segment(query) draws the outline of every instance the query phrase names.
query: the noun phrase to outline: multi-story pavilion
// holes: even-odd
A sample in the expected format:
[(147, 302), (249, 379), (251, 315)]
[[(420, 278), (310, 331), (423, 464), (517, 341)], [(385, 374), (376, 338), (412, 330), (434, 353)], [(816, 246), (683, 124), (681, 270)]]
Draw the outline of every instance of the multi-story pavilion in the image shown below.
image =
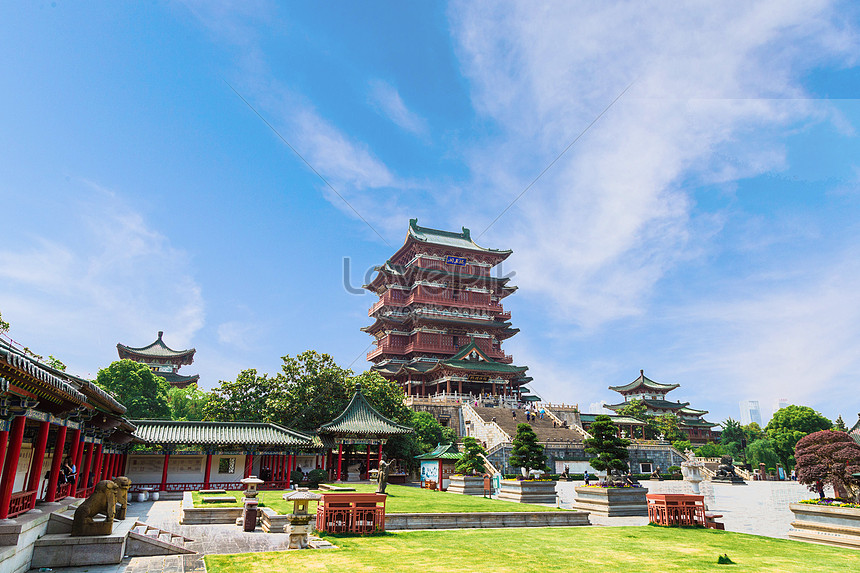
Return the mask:
[(183, 350), (173, 350), (166, 345), (163, 340), (163, 331), (159, 331), (157, 338), (153, 343), (143, 347), (132, 347), (117, 343), (117, 350), (120, 359), (128, 359), (147, 365), (154, 373), (163, 378), (172, 386), (184, 388), (191, 384), (199, 382), (199, 375), (184, 376), (178, 373), (180, 366), (192, 364), (196, 350), (194, 348)]
[(612, 411), (619, 412), (635, 400), (640, 400), (646, 407), (646, 414), (652, 416), (660, 416), (666, 414), (675, 414), (679, 420), (679, 429), (693, 443), (702, 443), (713, 440), (718, 439), (719, 433), (711, 429), (719, 424), (710, 423), (701, 417), (709, 412), (702, 410), (698, 410), (690, 407), (688, 402), (673, 402), (666, 399), (666, 394), (680, 386), (679, 384), (664, 384), (656, 382), (644, 376), (644, 371), (640, 369), (640, 376), (629, 384), (618, 386), (610, 386), (609, 389), (620, 393), (624, 398), (624, 402), (604, 406)]
[(510, 325), (510, 313), (503, 309), (501, 301), (517, 289), (509, 284), (509, 277), (491, 277), (491, 270), (507, 258), (513, 251), (490, 249), (479, 246), (471, 238), (469, 228), (459, 233), (419, 227), (416, 219), (411, 219), (404, 245), (383, 265), (375, 268), (378, 273), (365, 288), (378, 295), (379, 299), (367, 312), (375, 322), (362, 330), (374, 336), (376, 346), (366, 357), (375, 364), (372, 368), (387, 378), (397, 380), (408, 396), (449, 395), (493, 395), (519, 401), (522, 385), (531, 379), (525, 375), (527, 367), (512, 366), (513, 358), (502, 351), (502, 342), (519, 332)]

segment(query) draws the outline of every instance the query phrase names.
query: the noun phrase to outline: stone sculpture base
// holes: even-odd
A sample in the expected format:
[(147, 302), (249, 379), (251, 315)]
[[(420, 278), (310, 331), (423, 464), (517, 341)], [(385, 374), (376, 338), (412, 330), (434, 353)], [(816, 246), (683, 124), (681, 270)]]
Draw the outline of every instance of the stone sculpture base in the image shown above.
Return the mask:
[(648, 491), (646, 488), (610, 488), (581, 486), (575, 488), (576, 497), (572, 507), (576, 509), (585, 510), (601, 516), (612, 517), (647, 516), (648, 512), (646, 496)]
[(742, 485), (746, 485), (746, 482), (740, 477), (736, 475), (732, 475), (728, 476), (716, 476), (711, 479), (711, 483), (721, 484)]
[(288, 549), (307, 549), (309, 542), (309, 534), (311, 529), (309, 522), (313, 516), (308, 514), (301, 515), (297, 514), (288, 514), (288, 522), (284, 527), (284, 532), (289, 535)]

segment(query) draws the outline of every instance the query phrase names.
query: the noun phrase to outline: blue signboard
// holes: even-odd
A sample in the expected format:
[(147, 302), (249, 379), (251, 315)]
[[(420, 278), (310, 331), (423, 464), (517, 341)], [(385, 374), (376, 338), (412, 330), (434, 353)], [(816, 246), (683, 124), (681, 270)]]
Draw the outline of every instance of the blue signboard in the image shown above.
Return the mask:
[(466, 258), (451, 256), (450, 255), (446, 257), (446, 263), (448, 264), (462, 266), (466, 265)]

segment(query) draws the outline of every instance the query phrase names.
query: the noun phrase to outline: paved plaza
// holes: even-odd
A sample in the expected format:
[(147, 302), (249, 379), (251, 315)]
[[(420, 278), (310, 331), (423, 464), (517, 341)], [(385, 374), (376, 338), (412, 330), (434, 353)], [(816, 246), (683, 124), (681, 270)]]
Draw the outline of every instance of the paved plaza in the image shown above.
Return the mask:
[[(726, 531), (731, 531), (787, 539), (793, 515), (787, 506), (791, 503), (816, 496), (804, 486), (796, 482), (747, 482), (747, 485), (714, 484), (706, 481), (700, 484), (700, 491), (705, 497), (705, 503), (709, 511), (724, 515), (718, 520), (724, 523)], [(692, 493), (691, 486), (686, 481), (643, 481), (642, 485), (652, 493)], [(619, 517), (607, 518), (591, 514), (590, 519), (593, 524), (605, 526), (644, 525), (648, 523), (647, 517)], [(561, 507), (570, 508), (575, 496), (574, 488), (584, 482), (559, 482), (558, 489)]]
[[(247, 533), (232, 525), (183, 526), (178, 524), (180, 501), (159, 501), (129, 504), (129, 514), (151, 525), (183, 535), (195, 541), (187, 545), (199, 555), (156, 557), (143, 557), (128, 559), (117, 565), (64, 568), (55, 571), (66, 573), (188, 573), (205, 571), (202, 554), (224, 554), (283, 550), (288, 539), (285, 534), (263, 533), (259, 528), (253, 533)], [(749, 482), (745, 486), (704, 483), (700, 487), (709, 510), (723, 514), (721, 520), (730, 531), (787, 539), (793, 515), (788, 508), (789, 503), (814, 496), (806, 487), (794, 482)], [(642, 483), (653, 493), (692, 493), (689, 484), (682, 481), (647, 481)], [(647, 517), (622, 517), (606, 518), (591, 514), (591, 522), (597, 526), (620, 526), (647, 525)], [(574, 488), (583, 482), (559, 482), (558, 489), (561, 507), (569, 508), (575, 496)]]

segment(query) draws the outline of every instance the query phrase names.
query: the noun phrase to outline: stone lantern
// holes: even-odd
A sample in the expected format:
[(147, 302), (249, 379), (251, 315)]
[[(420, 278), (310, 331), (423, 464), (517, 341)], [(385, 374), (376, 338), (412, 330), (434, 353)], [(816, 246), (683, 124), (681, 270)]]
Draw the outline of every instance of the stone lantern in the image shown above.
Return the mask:
[(288, 549), (304, 549), (308, 547), (310, 527), (309, 522), (313, 516), (307, 512), (309, 501), (314, 500), (320, 500), (322, 496), (311, 492), (306, 488), (297, 488), (294, 492), (284, 493), (283, 499), (289, 501), (294, 501), (294, 506), (293, 513), (287, 515), (287, 523), (284, 527), (284, 532), (289, 535)]
[(704, 462), (701, 460), (696, 458), (694, 453), (688, 450), (687, 453), (689, 460), (681, 463), (681, 469), (684, 480), (690, 483), (694, 494), (700, 495), (699, 484), (703, 479), (702, 470), (704, 467)]
[(265, 482), (259, 479), (255, 476), (250, 476), (239, 481), (247, 486), (244, 493), (243, 502), (244, 509), (241, 517), (237, 518), (237, 525), (243, 526), (243, 530), (249, 532), (253, 532), (256, 526), (259, 501), (256, 499), (258, 494), (257, 486)]

